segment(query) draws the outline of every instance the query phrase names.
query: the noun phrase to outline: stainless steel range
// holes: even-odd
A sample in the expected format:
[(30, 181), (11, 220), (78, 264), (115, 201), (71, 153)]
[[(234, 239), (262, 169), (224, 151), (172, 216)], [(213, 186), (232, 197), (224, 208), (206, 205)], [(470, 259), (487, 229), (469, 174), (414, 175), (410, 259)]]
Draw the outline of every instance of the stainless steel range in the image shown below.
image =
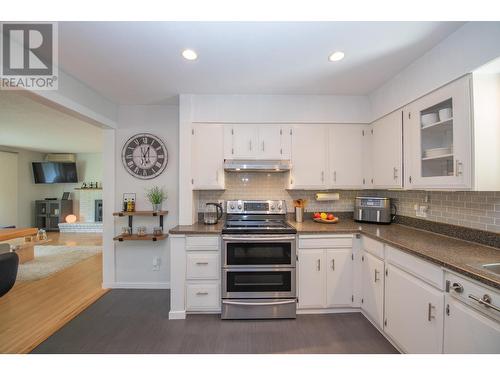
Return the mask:
[(247, 319), (296, 318), (296, 229), (289, 225), (286, 220), (286, 202), (269, 200), (261, 201), (247, 201), (240, 200), (226, 202), (226, 221), (222, 231), (223, 244), (222, 265), (222, 319)]

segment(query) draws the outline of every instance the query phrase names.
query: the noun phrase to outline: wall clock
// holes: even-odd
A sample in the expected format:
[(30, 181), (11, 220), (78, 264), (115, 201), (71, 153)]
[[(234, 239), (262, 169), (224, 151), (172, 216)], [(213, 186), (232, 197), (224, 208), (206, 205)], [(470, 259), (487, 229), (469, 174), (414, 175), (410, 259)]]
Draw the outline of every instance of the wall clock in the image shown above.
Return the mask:
[(124, 166), (128, 173), (137, 178), (144, 179), (151, 179), (156, 177), (162, 173), (166, 167), (168, 160), (168, 155), (166, 147), (162, 140), (152, 134), (146, 133), (140, 133), (129, 138), (125, 143), (122, 150), (122, 161)]

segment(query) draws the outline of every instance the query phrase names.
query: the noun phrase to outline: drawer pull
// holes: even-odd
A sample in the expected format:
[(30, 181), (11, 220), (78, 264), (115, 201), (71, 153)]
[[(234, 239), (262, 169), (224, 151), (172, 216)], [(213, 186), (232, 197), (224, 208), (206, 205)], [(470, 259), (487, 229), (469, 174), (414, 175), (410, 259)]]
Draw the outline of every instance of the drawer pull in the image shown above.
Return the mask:
[(380, 280), (380, 277), (379, 279), (378, 274), (380, 273), (376, 268), (374, 271), (374, 282), (376, 282)]
[(196, 295), (200, 296), (204, 295), (208, 295), (210, 293), (206, 292), (197, 292)]
[(498, 312), (500, 312), (500, 308), (492, 304), (491, 303), (491, 297), (487, 294), (484, 295), (482, 299), (471, 294), (469, 294), (468, 298), (472, 299), (480, 304), (484, 305), (485, 307), (490, 308)]
[(207, 265), (210, 263), (206, 262), (196, 262), (197, 265)]

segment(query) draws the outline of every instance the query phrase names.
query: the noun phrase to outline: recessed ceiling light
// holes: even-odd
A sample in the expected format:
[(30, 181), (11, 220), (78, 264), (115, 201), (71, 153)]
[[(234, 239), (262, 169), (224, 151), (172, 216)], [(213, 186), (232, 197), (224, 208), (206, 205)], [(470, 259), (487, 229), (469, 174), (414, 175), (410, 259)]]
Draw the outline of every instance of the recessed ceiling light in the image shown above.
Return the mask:
[(343, 59), (345, 55), (342, 51), (335, 51), (337, 52), (333, 52), (329, 57), (329, 61), (335, 62), (333, 61), (339, 61)]
[(186, 49), (182, 51), (182, 55), (185, 59), (190, 60), (196, 60), (198, 56), (197, 57), (197, 53), (193, 50), (189, 49)]

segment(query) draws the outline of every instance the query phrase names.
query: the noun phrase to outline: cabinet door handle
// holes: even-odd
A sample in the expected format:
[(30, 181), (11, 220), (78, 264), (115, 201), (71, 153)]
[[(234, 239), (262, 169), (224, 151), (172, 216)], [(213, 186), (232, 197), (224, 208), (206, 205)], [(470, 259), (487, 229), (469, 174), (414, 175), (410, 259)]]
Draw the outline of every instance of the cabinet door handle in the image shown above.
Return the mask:
[(463, 163), (456, 159), (455, 166), (455, 176), (461, 176), (463, 172), (462, 172), (461, 168), (463, 164)]
[(332, 271), (336, 270), (335, 269), (335, 259), (332, 259), (331, 264)]
[(494, 306), (496, 305), (491, 304), (491, 297), (487, 294), (484, 295), (483, 298), (479, 298), (471, 294), (469, 294), (468, 298), (472, 299), (480, 304), (486, 306), (484, 307), (490, 308), (498, 312), (500, 312), (500, 307)]
[(398, 178), (398, 170), (395, 166), (393, 169), (393, 176), (394, 180), (397, 180)]
[(374, 271), (374, 282), (376, 282), (380, 280), (378, 277), (378, 276), (380, 272), (376, 269)]
[(435, 316), (432, 315), (432, 309), (436, 307), (434, 306), (430, 303), (428, 303), (428, 319), (429, 323), (432, 319), (435, 319)]
[(203, 295), (208, 295), (208, 292), (198, 292), (195, 294), (200, 296)]
[(321, 174), (321, 181), (324, 182), (324, 171), (322, 171)]
[(265, 141), (263, 141), (262, 144), (262, 150), (264, 153), (265, 149)]
[(216, 171), (215, 175), (216, 173), (216, 179), (215, 177), (216, 182), (218, 182), (218, 178), (219, 180), (218, 175), (218, 171)]
[(249, 150), (252, 151), (252, 142), (250, 139), (249, 144)]
[(196, 262), (197, 265), (207, 265), (210, 263), (206, 262)]
[(333, 177), (335, 183), (337, 180), (337, 174), (335, 170), (333, 173), (334, 179)]
[(319, 258), (317, 261), (317, 271), (320, 271), (321, 269), (321, 262)]

